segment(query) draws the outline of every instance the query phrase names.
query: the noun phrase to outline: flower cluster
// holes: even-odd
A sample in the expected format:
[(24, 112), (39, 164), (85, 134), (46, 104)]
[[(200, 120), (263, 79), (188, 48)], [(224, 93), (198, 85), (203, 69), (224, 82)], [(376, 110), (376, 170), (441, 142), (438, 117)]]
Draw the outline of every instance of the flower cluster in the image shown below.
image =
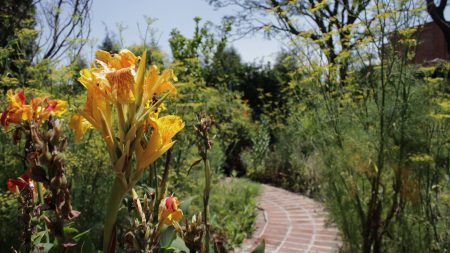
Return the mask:
[[(114, 252), (115, 242), (113, 231), (121, 201), (142, 176), (144, 169), (150, 165), (171, 148), (174, 143), (172, 139), (184, 126), (184, 122), (177, 115), (160, 116), (166, 98), (176, 96), (176, 89), (172, 82), (177, 80), (171, 69), (167, 69), (160, 73), (157, 67), (153, 65), (146, 71), (146, 51), (140, 58), (127, 50), (122, 50), (117, 54), (112, 54), (98, 49), (96, 53), (96, 60), (92, 67), (81, 71), (79, 81), (87, 89), (87, 98), (84, 106), (77, 114), (73, 115), (69, 124), (75, 134), (75, 140), (79, 141), (89, 128), (94, 128), (98, 130), (105, 141), (110, 158), (112, 167), (116, 175), (108, 204), (105, 223), (103, 252)], [(135, 162), (131, 161), (135, 157)]]
[[(123, 50), (116, 54), (112, 54), (98, 49), (96, 53), (96, 65), (89, 69), (82, 69), (79, 80), (88, 92), (85, 107), (72, 117), (70, 124), (75, 133), (75, 138), (78, 142), (89, 128), (95, 128), (100, 132), (106, 143), (117, 173), (123, 173), (123, 165), (131, 151), (136, 153), (138, 174), (168, 150), (173, 144), (172, 138), (185, 126), (178, 116), (172, 115), (159, 117), (159, 113), (163, 100), (168, 96), (175, 97), (176, 89), (171, 80), (177, 80), (171, 69), (167, 69), (160, 74), (158, 68), (153, 64), (145, 74), (145, 59), (136, 56), (128, 50)], [(150, 126), (154, 130), (148, 142), (142, 137)], [(118, 119), (118, 133), (114, 134), (113, 120)], [(118, 156), (114, 151), (120, 149), (123, 156)], [(112, 117), (114, 110), (117, 114), (116, 118)], [(157, 99), (162, 93), (168, 93), (161, 97)], [(138, 178), (137, 174), (134, 179)]]
[(14, 94), (12, 90), (8, 90), (7, 94), (8, 100), (8, 106), (1, 116), (0, 121), (2, 125), (6, 128), (12, 123), (15, 124), (19, 124), (23, 122), (34, 122), (40, 124), (45, 121), (49, 119), (50, 116), (61, 116), (67, 109), (68, 105), (66, 101), (58, 100), (51, 100), (47, 97), (37, 98), (32, 98), (29, 104), (26, 103), (25, 93), (22, 91)]
[[(64, 164), (64, 152), (66, 145), (66, 138), (62, 132), (62, 121), (57, 118), (66, 111), (68, 106), (67, 102), (60, 100), (52, 100), (47, 97), (41, 97), (33, 98), (27, 103), (25, 95), (23, 91), (14, 94), (10, 89), (7, 93), (8, 101), (8, 106), (1, 116), (1, 124), (7, 129), (12, 123), (17, 126), (13, 133), (13, 140), (16, 145), (23, 137), (25, 143), (23, 150), (22, 161), (26, 168), (26, 172), (16, 179), (9, 179), (7, 185), (9, 190), (17, 194), (21, 209), (20, 219), (22, 226), (22, 239), (26, 252), (31, 252), (36, 245), (32, 239), (38, 232), (39, 227), (33, 220), (43, 219), (50, 231), (65, 249), (76, 245), (72, 243), (66, 244), (73, 239), (64, 233), (64, 225), (66, 220), (71, 220), (81, 213), (72, 209), (70, 190), (70, 184), (66, 178)], [(39, 198), (39, 203), (35, 203)]]

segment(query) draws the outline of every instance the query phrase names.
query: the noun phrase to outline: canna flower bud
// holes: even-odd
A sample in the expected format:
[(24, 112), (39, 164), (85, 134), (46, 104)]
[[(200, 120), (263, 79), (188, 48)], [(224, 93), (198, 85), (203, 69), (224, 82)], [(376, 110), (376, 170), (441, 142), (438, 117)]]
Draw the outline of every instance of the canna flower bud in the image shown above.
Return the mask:
[(176, 197), (171, 196), (163, 199), (160, 204), (158, 218), (159, 222), (168, 225), (172, 225), (176, 222), (177, 223), (181, 220), (183, 216), (183, 212), (182, 211), (179, 207), (180, 202), (179, 201)]

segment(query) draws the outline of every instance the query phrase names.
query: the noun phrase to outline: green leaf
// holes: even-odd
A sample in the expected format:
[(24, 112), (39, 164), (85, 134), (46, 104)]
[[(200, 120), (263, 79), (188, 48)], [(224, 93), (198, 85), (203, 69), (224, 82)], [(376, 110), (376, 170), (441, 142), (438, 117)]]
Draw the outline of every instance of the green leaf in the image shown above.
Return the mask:
[(196, 197), (197, 196), (191, 196), (187, 198), (182, 201), (179, 207), (183, 212), (186, 216), (188, 213), (188, 209), (192, 202)]
[(50, 243), (40, 243), (36, 245), (38, 249), (39, 248), (43, 249), (41, 250), (36, 250), (36, 252), (42, 253), (46, 253), (48, 252), (53, 248), (54, 244)]
[(84, 237), (90, 232), (90, 229), (87, 230), (76, 235), (71, 239), (75, 240), (77, 242)]
[(176, 252), (174, 248), (161, 248), (156, 252), (161, 253), (172, 253)]
[(32, 236), (32, 240), (35, 244), (39, 244), (47, 232), (48, 231), (41, 231)]
[(251, 252), (254, 253), (264, 253), (265, 251), (265, 242), (264, 240)]
[(172, 242), (171, 247), (183, 252), (190, 253), (190, 251), (187, 247), (185, 243), (181, 238), (177, 236), (175, 240)]
[(164, 228), (163, 228), (161, 232), (160, 243), (160, 247), (163, 248), (169, 247), (175, 239), (176, 237), (176, 231), (174, 227), (172, 226), (168, 226)]
[(70, 235), (72, 236), (77, 234), (80, 232), (75, 228), (67, 226), (64, 226), (64, 235)]

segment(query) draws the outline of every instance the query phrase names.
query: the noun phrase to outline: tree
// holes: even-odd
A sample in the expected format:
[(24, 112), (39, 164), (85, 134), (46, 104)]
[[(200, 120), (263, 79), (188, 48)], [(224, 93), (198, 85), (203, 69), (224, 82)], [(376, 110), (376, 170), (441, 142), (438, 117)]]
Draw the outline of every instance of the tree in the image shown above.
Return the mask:
[[(359, 40), (363, 38), (363, 34), (357, 35), (357, 30), (355, 24), (368, 6), (370, 1), (366, 0), (360, 1), (337, 1), (315, 0), (300, 1), (296, 0), (272, 0), (268, 1), (262, 0), (208, 0), (208, 2), (216, 7), (237, 6), (239, 10), (235, 17), (240, 28), (239, 33), (243, 35), (253, 32), (264, 30), (269, 36), (280, 33), (293, 39), (300, 37), (311, 41), (318, 46), (321, 52), (325, 57), (330, 65), (336, 65), (336, 76), (341, 80), (345, 80), (349, 65), (346, 57), (340, 57), (340, 54), (346, 54), (356, 46)], [(305, 28), (303, 24), (308, 24), (311, 26)]]
[(58, 60), (65, 56), (68, 51), (72, 51), (75, 56), (79, 55), (90, 34), (90, 15), (92, 0), (41, 0), (37, 2), (39, 19), (42, 23), (39, 23), (40, 29), (44, 31), (40, 34), (39, 43), (40, 55), (42, 59), (53, 59)]
[(105, 37), (99, 47), (99, 49), (112, 53), (118, 53), (120, 50), (120, 45), (108, 31)]
[(9, 88), (19, 85), (25, 85), (27, 77), (27, 69), (31, 64), (32, 59), (36, 50), (36, 46), (35, 39), (38, 33), (34, 28), (36, 23), (35, 16), (35, 7), (32, 0), (5, 0), (0, 6), (0, 86), (4, 91)]
[(444, 14), (445, 9), (447, 5), (447, 0), (440, 0), (438, 5), (436, 4), (434, 0), (427, 0), (427, 10), (429, 14), (432, 18), (435, 23), (436, 23), (443, 33), (444, 36), (447, 43), (447, 50), (448, 56), (450, 59), (450, 21), (446, 20)]

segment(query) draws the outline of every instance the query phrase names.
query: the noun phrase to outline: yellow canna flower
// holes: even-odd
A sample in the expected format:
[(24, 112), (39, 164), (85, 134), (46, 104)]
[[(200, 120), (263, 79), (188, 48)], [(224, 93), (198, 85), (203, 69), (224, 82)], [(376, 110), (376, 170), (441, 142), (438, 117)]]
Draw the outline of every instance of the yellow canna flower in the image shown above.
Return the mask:
[(75, 142), (78, 143), (87, 130), (87, 129), (92, 128), (92, 126), (85, 118), (78, 114), (74, 114), (71, 118), (68, 126), (74, 130), (75, 138)]
[[(80, 140), (89, 127), (93, 127), (99, 130), (107, 145), (112, 151), (113, 143), (111, 134), (112, 126), (112, 119), (110, 99), (107, 99), (109, 93), (111, 93), (111, 89), (105, 84), (106, 80), (98, 77), (94, 72), (100, 69), (92, 68), (90, 69), (84, 69), (80, 71), (79, 81), (87, 90), (87, 95), (85, 105), (83, 109), (79, 111), (80, 115), (72, 117), (70, 127), (75, 131), (75, 138), (77, 142)], [(86, 124), (90, 122), (90, 125)]]
[(108, 52), (101, 50), (97, 50), (96, 53), (96, 59), (102, 63), (100, 64), (105, 64), (108, 68), (117, 70), (119, 69), (133, 67), (136, 63), (138, 59), (132, 52), (126, 49), (123, 49), (117, 54), (112, 55)]
[[(173, 98), (176, 94), (176, 89), (171, 80), (177, 80), (172, 70), (166, 70), (160, 75), (156, 66), (151, 66), (149, 72), (145, 70), (145, 53), (140, 57), (136, 57), (131, 51), (123, 50), (116, 54), (112, 54), (98, 49), (96, 53), (96, 63), (94, 67), (81, 71), (79, 80), (87, 90), (86, 104), (79, 114), (72, 117), (70, 125), (75, 131), (75, 138), (77, 142), (90, 126), (99, 130), (106, 143), (111, 160), (111, 164), (116, 174), (114, 189), (111, 193), (110, 204), (113, 208), (107, 211), (104, 232), (104, 251), (107, 252), (116, 218), (117, 209), (123, 197), (130, 188), (134, 186), (142, 175), (143, 169), (152, 163), (168, 150), (174, 143), (171, 139), (185, 126), (180, 117), (171, 115), (163, 117), (158, 116), (163, 107), (163, 103), (167, 96), (155, 97), (167, 91)], [(175, 198), (170, 198), (167, 203), (161, 206), (160, 220), (167, 224), (179, 224), (175, 221), (181, 220), (182, 212), (177, 208), (178, 203)], [(148, 142), (145, 137), (145, 132), (151, 126), (153, 131)], [(112, 112), (116, 113), (113, 124)]]
[(154, 65), (152, 65), (149, 70), (145, 78), (143, 90), (144, 90), (144, 97), (143, 101), (148, 101), (155, 95), (159, 95), (164, 92), (168, 91), (171, 97), (175, 97), (177, 92), (175, 87), (170, 80), (176, 81), (177, 79), (172, 69), (167, 69), (163, 71), (162, 75), (159, 75), (159, 69)]
[(134, 90), (135, 78), (135, 65), (138, 59), (133, 53), (128, 50), (122, 50), (117, 54), (111, 55), (110, 53), (100, 50), (96, 51), (96, 58), (101, 67), (98, 69), (93, 69), (92, 73), (98, 78), (105, 81), (105, 86), (107, 86), (111, 96), (112, 101), (121, 103), (122, 104), (126, 104), (133, 103), (135, 100)]
[(106, 74), (106, 78), (111, 85), (113, 101), (118, 101), (119, 103), (126, 104), (132, 103), (135, 101), (135, 97), (133, 93), (135, 80), (132, 74), (132, 70), (128, 68), (122, 69), (116, 71), (110, 72)]
[(175, 197), (171, 196), (163, 199), (162, 200), (159, 207), (158, 217), (158, 221), (161, 223), (168, 225), (172, 225), (176, 222), (179, 222), (183, 217), (183, 213), (181, 209), (179, 207), (180, 203), (178, 199)]
[(184, 123), (180, 117), (173, 115), (169, 115), (159, 118), (149, 118), (149, 124), (153, 127), (153, 131), (149, 141), (145, 146), (145, 148), (142, 144), (137, 145), (136, 151), (137, 167), (138, 172), (151, 164), (169, 149), (171, 148), (174, 143), (172, 139), (176, 134), (184, 128)]
[(112, 117), (110, 104), (108, 100), (99, 92), (97, 87), (90, 86), (87, 92), (87, 97), (85, 107), (80, 113), (85, 119), (89, 121), (93, 127), (99, 130), (102, 136), (105, 140), (108, 147), (111, 151), (113, 146), (112, 140), (113, 136), (111, 136), (112, 124)]

